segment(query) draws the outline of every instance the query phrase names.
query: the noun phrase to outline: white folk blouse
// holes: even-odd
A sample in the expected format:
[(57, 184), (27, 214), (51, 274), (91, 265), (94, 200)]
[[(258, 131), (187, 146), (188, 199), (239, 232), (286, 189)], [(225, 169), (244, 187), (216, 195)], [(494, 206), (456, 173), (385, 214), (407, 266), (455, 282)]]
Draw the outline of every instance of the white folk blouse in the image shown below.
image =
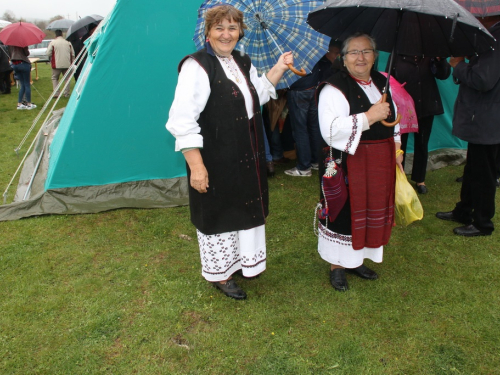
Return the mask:
[[(320, 94), (318, 108), (319, 120), (321, 135), (328, 145), (330, 145), (330, 126), (333, 121), (332, 134), (333, 142), (332, 147), (339, 150), (345, 150), (353, 133), (354, 115), (349, 115), (350, 111), (349, 103), (342, 92), (336, 88), (330, 85), (325, 85)], [(364, 112), (356, 115), (358, 121), (362, 121), (362, 127), (358, 127), (355, 133), (355, 139), (347, 150), (348, 154), (354, 154), (359, 144), (362, 132), (369, 129), (369, 122)], [(358, 84), (364, 91), (372, 104), (376, 103), (382, 96), (379, 90), (373, 83), (370, 85), (362, 85)], [(394, 141), (401, 143), (400, 128), (398, 123), (394, 128)], [(395, 111), (397, 116), (397, 107), (395, 106)]]
[[(175, 147), (176, 152), (184, 149), (199, 148), (203, 148), (203, 139), (200, 133), (200, 128), (197, 122), (201, 113), (204, 109), (211, 92), (209, 79), (207, 74), (203, 68), (192, 58), (188, 58), (183, 64), (180, 72), (173, 102), (169, 114), (169, 118), (165, 128), (176, 138)], [(265, 74), (259, 77), (256, 68), (252, 65), (250, 71), (250, 79), (256, 90), (260, 101), (260, 105), (267, 103), (271, 98), (276, 99), (277, 95), (274, 85), (268, 80)], [(249, 88), (241, 70), (236, 72), (239, 76), (239, 84), (228, 65), (221, 58), (217, 56), (225, 72), (227, 77), (235, 83), (244, 95), (246, 108), (249, 120), (254, 116), (252, 99)]]

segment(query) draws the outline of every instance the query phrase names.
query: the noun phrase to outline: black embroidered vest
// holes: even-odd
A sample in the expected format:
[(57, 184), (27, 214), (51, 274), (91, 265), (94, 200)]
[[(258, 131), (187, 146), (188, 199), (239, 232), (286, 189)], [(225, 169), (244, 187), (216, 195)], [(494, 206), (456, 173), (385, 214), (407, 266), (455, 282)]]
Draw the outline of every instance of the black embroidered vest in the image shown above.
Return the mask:
[[(251, 60), (248, 56), (242, 57), (238, 51), (233, 51), (233, 57), (243, 73), (253, 98), (254, 117), (249, 121), (243, 95), (236, 84), (228, 79), (218, 59), (202, 50), (182, 59), (180, 66), (186, 58), (190, 57), (199, 63), (207, 73), (210, 82), (211, 94), (198, 121), (204, 145), (200, 152), (208, 172), (209, 186), (207, 193), (200, 193), (189, 187), (191, 220), (198, 230), (207, 235), (253, 228), (264, 224), (268, 211), (268, 190), (262, 119), (258, 95), (250, 79)], [(187, 165), (188, 180), (190, 177), (190, 170)]]

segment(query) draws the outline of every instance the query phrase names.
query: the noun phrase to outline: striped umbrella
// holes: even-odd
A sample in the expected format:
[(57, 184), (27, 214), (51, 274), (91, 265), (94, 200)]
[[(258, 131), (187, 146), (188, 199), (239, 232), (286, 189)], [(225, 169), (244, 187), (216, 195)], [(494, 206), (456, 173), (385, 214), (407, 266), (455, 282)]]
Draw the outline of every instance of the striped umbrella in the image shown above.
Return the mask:
[[(260, 75), (265, 73), (274, 66), (284, 51), (293, 51), (295, 65), (310, 73), (313, 67), (327, 51), (330, 38), (312, 29), (306, 22), (308, 13), (325, 2), (321, 0), (223, 0), (224, 4), (231, 5), (243, 12), (244, 16), (244, 21), (248, 28), (245, 32), (244, 38), (240, 40), (236, 48), (241, 52), (248, 54)], [(198, 19), (193, 40), (198, 50), (205, 47), (205, 38), (204, 34), (205, 26), (204, 18), (206, 10), (216, 5), (221, 5), (221, 0), (206, 0), (198, 10)], [(277, 89), (287, 88), (300, 77), (288, 70), (277, 85)]]
[(500, 15), (500, 0), (454, 0), (459, 4), (475, 16), (478, 17), (485, 17), (489, 16)]

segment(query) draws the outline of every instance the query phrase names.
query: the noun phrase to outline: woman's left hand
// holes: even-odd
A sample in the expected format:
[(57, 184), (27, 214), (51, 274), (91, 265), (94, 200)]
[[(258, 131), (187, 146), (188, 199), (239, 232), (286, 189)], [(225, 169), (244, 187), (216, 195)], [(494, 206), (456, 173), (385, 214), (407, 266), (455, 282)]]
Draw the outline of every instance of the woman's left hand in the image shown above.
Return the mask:
[(284, 72), (289, 69), (289, 65), (293, 65), (294, 59), (293, 61), (293, 56), (292, 52), (285, 52), (285, 53), (281, 55), (276, 65), (280, 67), (283, 71)]
[[(402, 173), (404, 173), (404, 169), (402, 164), (403, 160), (403, 153), (400, 153), (402, 154), (396, 156), (396, 165), (398, 166)], [(397, 147), (398, 145), (397, 143), (396, 145), (396, 152), (399, 148)]]
[(289, 68), (289, 64), (293, 64), (293, 56), (292, 52), (286, 52), (281, 55), (277, 63), (271, 69), (266, 75), (270, 82), (275, 86), (276, 86), (283, 75)]

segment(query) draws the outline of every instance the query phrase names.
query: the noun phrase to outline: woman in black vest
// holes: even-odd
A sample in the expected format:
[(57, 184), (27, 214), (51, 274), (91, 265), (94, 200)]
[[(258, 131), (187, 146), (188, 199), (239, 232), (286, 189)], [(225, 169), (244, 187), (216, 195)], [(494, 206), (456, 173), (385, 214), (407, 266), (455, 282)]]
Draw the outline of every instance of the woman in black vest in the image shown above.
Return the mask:
[(187, 164), (187, 173), (190, 184), (189, 193), (191, 220), (197, 229), (203, 276), (228, 296), (237, 299), (246, 299), (246, 294), (230, 276), (239, 270), (246, 277), (255, 277), (266, 269), (265, 220), (268, 214), (268, 191), (262, 120), (260, 109), (271, 97), (276, 98), (275, 86), (293, 61), (291, 52), (283, 54), (275, 66), (266, 74), (260, 77), (247, 55), (243, 56), (234, 49), (238, 40), (242, 38), (245, 27), (242, 12), (229, 5), (220, 5), (208, 10), (205, 17), (206, 48), (184, 58), (179, 65), (179, 80), (166, 127), (176, 139), (176, 151), (183, 151)]
[[(347, 291), (346, 271), (366, 279), (376, 279), (378, 275), (362, 263), (366, 257), (377, 263), (382, 261), (383, 247), (389, 240), (393, 223), (394, 205), (395, 172), (396, 162), (401, 169), (402, 156), (396, 157), (396, 151), (401, 148), (399, 126), (387, 127), (382, 124), (382, 120), (393, 121), (397, 112), (389, 93), (386, 103), (381, 101), (381, 93), (385, 84), (385, 77), (372, 69), (377, 56), (375, 41), (369, 36), (364, 34), (355, 34), (345, 40), (342, 50), (343, 68), (319, 86), (317, 91), (320, 129), (324, 141), (323, 158), (327, 157), (331, 145), (334, 158), (344, 171), (348, 190), (348, 198), (336, 218), (327, 218), (319, 223), (318, 250), (321, 257), (331, 264), (330, 282), (337, 291)], [(325, 174), (325, 164), (320, 162), (320, 177)]]

